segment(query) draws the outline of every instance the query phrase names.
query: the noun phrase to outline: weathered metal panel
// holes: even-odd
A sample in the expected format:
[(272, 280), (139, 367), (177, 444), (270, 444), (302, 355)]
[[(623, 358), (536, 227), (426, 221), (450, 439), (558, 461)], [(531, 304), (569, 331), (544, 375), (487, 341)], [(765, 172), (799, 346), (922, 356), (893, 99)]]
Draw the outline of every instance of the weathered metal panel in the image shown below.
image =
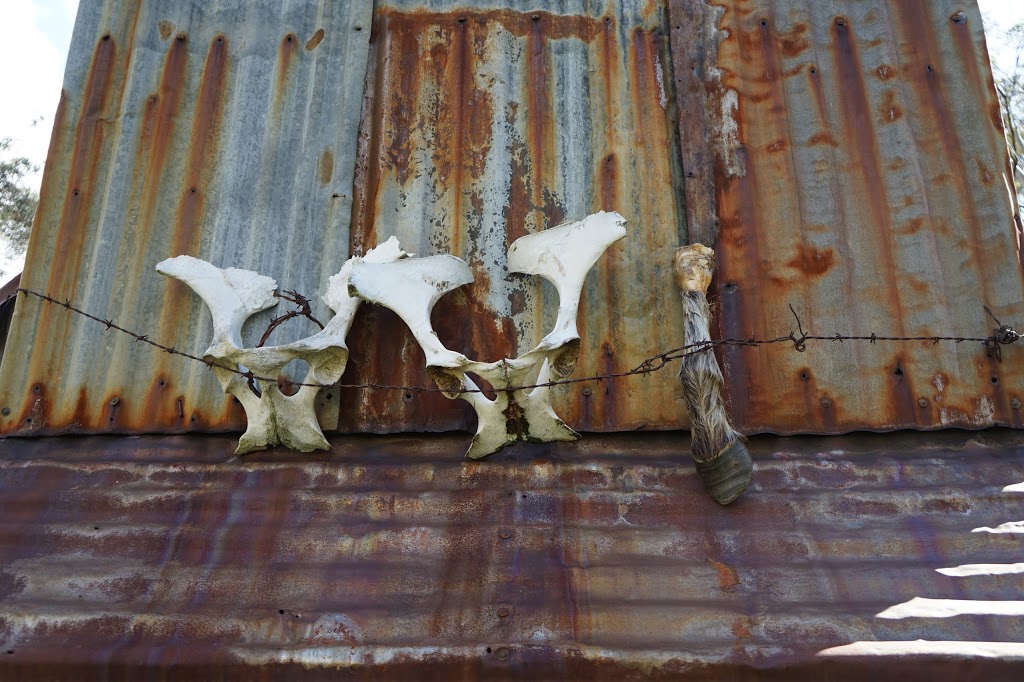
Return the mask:
[[(378, 2), (373, 18), (373, 62), (366, 72), (371, 3), (215, 3), (201, 6), (111, 1), (82, 4), (43, 190), (39, 226), (30, 251), (24, 283), (193, 354), (202, 354), (210, 324), (196, 296), (152, 271), (163, 257), (188, 252), (223, 266), (249, 267), (313, 296), (346, 259), (394, 233), (415, 253), (452, 252), (473, 264), (476, 285), (441, 302), (438, 329), (451, 346), (487, 361), (522, 351), (537, 343), (554, 317), (555, 295), (534, 279), (507, 276), (505, 249), (518, 236), (605, 208), (625, 213), (631, 237), (599, 265), (586, 290), (580, 319), (585, 351), (577, 373), (598, 374), (632, 368), (648, 355), (680, 343), (679, 315), (668, 267), (672, 248), (683, 241), (674, 117), (665, 79), (669, 59), (662, 2), (561, 3), (533, 15), (498, 4), (469, 11)], [(0, 427), (10, 432), (221, 430), (242, 426), (242, 410), (222, 396), (205, 368), (132, 342), (35, 300), (21, 301), (11, 343), (28, 357), (4, 364), (0, 402), (13, 410)], [(608, 430), (685, 425), (679, 389), (667, 373), (663, 378), (559, 389), (558, 411), (575, 428)], [(472, 412), (435, 394), (324, 391), (320, 408), (323, 427), (350, 430), (465, 429)], [(353, 368), (342, 382), (428, 385), (417, 348), (397, 318), (380, 310), (365, 310), (352, 333)], [(357, 122), (365, 84), (360, 176), (353, 191)], [(296, 338), (305, 331), (298, 325), (274, 333), (281, 341)], [(354, 230), (349, 236), (351, 193), (358, 199)], [(254, 330), (266, 325), (266, 313), (249, 325)]]
[[(377, 1), (360, 146), (352, 235), (352, 252), (361, 253), (392, 234), (416, 254), (451, 252), (470, 263), (477, 282), (441, 302), (434, 316), (436, 329), (449, 347), (488, 362), (531, 349), (551, 327), (558, 302), (554, 290), (535, 278), (508, 275), (505, 251), (517, 237), (604, 209), (619, 211), (627, 220), (628, 235), (599, 261), (585, 288), (580, 317), (582, 348), (576, 376), (598, 375), (631, 369), (652, 354), (681, 345), (681, 315), (669, 268), (672, 250), (685, 240), (672, 100), (664, 3), (637, 0), (539, 3), (532, 9), (511, 1), (467, 3)], [(685, 426), (685, 409), (676, 380), (666, 375), (554, 388), (556, 412), (575, 428), (591, 431)], [(348, 430), (467, 428), (472, 424), (472, 411), (437, 395), (345, 391), (339, 423)], [(395, 315), (368, 309), (349, 337), (356, 361), (351, 380), (427, 387), (422, 353)]]
[[(201, 355), (209, 339), (210, 320), (200, 301), (184, 286), (155, 274), (154, 265), (163, 258), (187, 252), (222, 266), (248, 267), (274, 277), (283, 286), (317, 296), (348, 256), (352, 184), (372, 3), (280, 0), (190, 2), (122, 0), (82, 0), (41, 190), (41, 201), (22, 282), (25, 287), (73, 299), (77, 305), (169, 345)], [(238, 428), (245, 423), (241, 409), (225, 398), (205, 367), (166, 355), (31, 298), (18, 303), (0, 383), (0, 404), (12, 411), (0, 419), (3, 432), (152, 431)], [(300, 325), (275, 332), (274, 340), (290, 341), (309, 332)], [(269, 319), (265, 314), (251, 324), (256, 340)], [(325, 424), (333, 427), (337, 409), (324, 407)]]
[[(999, 110), (976, 2), (956, 0), (744, 1), (671, 0), (673, 53), (691, 237), (715, 244), (720, 261), (717, 287), (720, 334), (731, 337), (775, 337), (797, 329), (787, 304), (797, 309), (806, 330), (819, 334), (987, 336), (995, 325), (982, 308), (987, 304), (1005, 322), (1024, 324), (1024, 303), (1020, 245)], [(816, 344), (800, 355), (790, 347), (728, 348), (722, 353), (732, 414), (743, 432), (840, 432), (858, 429), (982, 427), (994, 424), (1021, 425), (1020, 402), (1024, 389), (1024, 358), (1018, 348), (1005, 349), (1001, 365), (978, 344)]]
[[(1009, 661), (966, 657), (951, 652), (1024, 641), (1024, 616), (995, 615), (1022, 599), (1021, 532), (987, 532), (1024, 518), (1024, 495), (1002, 488), (1024, 482), (1024, 435), (1009, 431), (751, 439), (758, 474), (748, 494), (724, 510), (703, 493), (683, 441), (675, 434), (594, 435), (579, 445), (523, 445), (487, 462), (461, 460), (468, 436), (334, 437), (334, 453), (297, 458), (282, 451), (232, 458), (233, 438), (221, 436), (0, 440), (0, 678), (49, 679), (124, 674), (128, 677), (278, 678), (288, 671), (390, 679), (631, 679), (691, 677), (697, 679), (822, 679), (821, 668), (837, 679), (880, 679), (899, 670), (909, 679), (1004, 679)], [(860, 641), (914, 644), (916, 640), (945, 641), (952, 655), (940, 661), (867, 656), (860, 664), (817, 656), (819, 651)], [(972, 615), (909, 614), (908, 601), (916, 598), (953, 600)], [(899, 604), (905, 618), (878, 617)]]

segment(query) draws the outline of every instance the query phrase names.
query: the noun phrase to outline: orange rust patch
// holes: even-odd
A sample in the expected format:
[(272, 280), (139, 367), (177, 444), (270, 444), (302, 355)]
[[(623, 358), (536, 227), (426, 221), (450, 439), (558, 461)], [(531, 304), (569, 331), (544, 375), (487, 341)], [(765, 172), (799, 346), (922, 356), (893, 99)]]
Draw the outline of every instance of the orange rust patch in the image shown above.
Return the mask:
[(796, 257), (787, 264), (788, 266), (799, 270), (807, 275), (814, 276), (823, 274), (831, 268), (834, 260), (834, 255), (832, 249), (818, 250), (811, 246), (800, 244)]
[(783, 53), (786, 57), (795, 57), (807, 50), (809, 44), (805, 35), (808, 29), (807, 25), (802, 23), (795, 25), (791, 31), (787, 33), (782, 33), (778, 35), (779, 42)]
[(776, 140), (767, 146), (767, 151), (771, 153), (775, 153), (779, 152), (784, 151), (786, 146), (784, 140), (778, 139), (780, 140)]
[(736, 571), (733, 567), (717, 561), (713, 559), (708, 559), (715, 569), (717, 574), (720, 589), (725, 590), (730, 590), (741, 584)]
[(879, 79), (885, 81), (890, 79), (894, 77), (897, 72), (895, 68), (887, 64), (881, 64), (876, 71)]
[(981, 182), (986, 185), (990, 185), (995, 181), (995, 176), (992, 170), (980, 159), (976, 159), (979, 175)]
[(838, 147), (838, 144), (831, 134), (824, 132), (817, 133), (809, 138), (808, 143), (813, 146), (824, 145), (834, 147)]
[(885, 92), (884, 100), (879, 109), (881, 118), (883, 123), (892, 123), (903, 117), (903, 109), (897, 105), (894, 91), (890, 91)]
[(307, 51), (312, 51), (321, 43), (325, 36), (325, 31), (323, 28), (319, 28), (304, 46)]
[(168, 20), (162, 20), (158, 22), (158, 28), (159, 34), (162, 40), (168, 40), (175, 29), (175, 24)]
[(330, 182), (333, 176), (334, 164), (334, 159), (332, 150), (329, 148), (325, 148), (321, 155), (319, 165), (319, 173), (321, 184), (326, 185)]
[(743, 616), (735, 619), (731, 627), (734, 636), (740, 639), (749, 639), (752, 635), (750, 628), (751, 620), (748, 616)]
[(527, 37), (536, 27), (541, 30), (546, 38), (558, 40), (574, 37), (589, 42), (598, 36), (604, 23), (611, 23), (598, 18), (582, 15), (560, 15), (542, 11), (519, 12), (512, 10), (438, 12), (422, 11), (405, 12), (393, 9), (380, 9), (375, 12), (375, 18), (387, 18), (390, 29), (399, 21), (421, 32), (432, 26), (448, 26), (458, 24), (476, 24), (482, 26), (498, 23), (507, 31), (517, 37)]

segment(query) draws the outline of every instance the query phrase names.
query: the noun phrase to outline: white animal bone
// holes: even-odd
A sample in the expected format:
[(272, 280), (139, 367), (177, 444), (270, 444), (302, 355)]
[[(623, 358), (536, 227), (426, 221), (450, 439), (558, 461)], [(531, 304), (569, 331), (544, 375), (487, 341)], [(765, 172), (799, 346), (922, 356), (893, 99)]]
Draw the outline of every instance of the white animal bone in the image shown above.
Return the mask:
[(364, 261), (379, 263), (399, 260), (408, 256), (393, 237), (362, 257), (346, 261), (339, 273), (331, 277), (323, 299), (336, 314), (316, 335), (284, 345), (245, 349), (241, 337), (241, 328), (250, 316), (278, 304), (273, 294), (277, 287), (275, 280), (249, 271), (230, 268), (223, 270), (205, 261), (188, 256), (178, 256), (157, 264), (157, 271), (183, 281), (203, 299), (213, 316), (214, 339), (204, 355), (215, 362), (213, 370), (224, 390), (237, 398), (246, 412), (247, 428), (235, 453), (243, 454), (280, 444), (303, 452), (330, 448), (316, 420), (315, 399), (320, 388), (303, 385), (292, 397), (282, 393), (277, 383), (261, 382), (258, 396), (238, 374), (223, 367), (252, 372), (257, 376), (276, 377), (291, 360), (300, 359), (307, 362), (309, 369), (302, 383), (331, 384), (341, 378), (347, 364), (348, 352), (345, 340), (360, 302), (348, 294), (348, 280), (355, 264)]
[[(586, 275), (609, 245), (625, 236), (624, 219), (619, 214), (602, 212), (578, 221), (519, 238), (509, 249), (509, 264), (511, 271), (539, 275), (553, 283), (559, 295), (559, 309), (555, 328), (532, 350), (519, 358), (489, 363), (476, 362), (444, 347), (430, 324), (430, 311), (442, 295), (474, 280), (466, 262), (452, 256), (438, 256), (377, 265), (356, 263), (349, 281), (351, 293), (392, 309), (406, 322), (426, 356), (427, 371), (448, 398), (462, 398), (471, 404), (478, 416), (477, 430), (467, 455), (471, 458), (482, 458), (518, 440), (549, 442), (575, 440), (580, 436), (559, 419), (550, 404), (548, 387), (540, 386), (531, 390), (512, 387), (543, 383), (571, 374), (581, 345), (576, 325), (579, 302)], [(466, 373), (475, 373), (490, 383), (497, 392), (495, 400), (488, 399)]]
[[(409, 327), (426, 356), (426, 370), (448, 398), (462, 398), (472, 405), (478, 416), (477, 432), (466, 456), (479, 459), (517, 441), (567, 441), (580, 437), (558, 417), (551, 406), (547, 382), (570, 375), (579, 353), (580, 341), (576, 325), (579, 302), (587, 273), (610, 245), (625, 236), (624, 220), (619, 214), (601, 212), (579, 221), (520, 238), (509, 249), (509, 267), (516, 272), (540, 275), (552, 283), (559, 294), (559, 309), (554, 329), (533, 349), (519, 358), (487, 363), (473, 361), (443, 345), (429, 322), (433, 307), (443, 295), (473, 281), (472, 271), (463, 260), (447, 254), (414, 259), (402, 250), (394, 236), (360, 258), (349, 259), (331, 279), (322, 299), (336, 314), (319, 333), (285, 345), (244, 349), (240, 330), (249, 316), (276, 305), (276, 281), (251, 271), (220, 268), (186, 255), (159, 262), (157, 271), (185, 282), (203, 299), (213, 315), (214, 338), (205, 356), (216, 361), (213, 369), (224, 390), (238, 398), (246, 412), (248, 423), (236, 452), (242, 454), (280, 444), (302, 451), (330, 448), (316, 420), (314, 405), (319, 386), (302, 386), (293, 397), (283, 394), (277, 382), (261, 382), (258, 396), (235, 370), (275, 378), (291, 360), (304, 359), (310, 368), (302, 383), (327, 385), (336, 382), (344, 372), (349, 355), (345, 340), (361, 300), (384, 305), (398, 314)], [(498, 393), (493, 401), (484, 395), (466, 373), (475, 373), (492, 384)], [(515, 388), (532, 384), (539, 385), (532, 389)]]

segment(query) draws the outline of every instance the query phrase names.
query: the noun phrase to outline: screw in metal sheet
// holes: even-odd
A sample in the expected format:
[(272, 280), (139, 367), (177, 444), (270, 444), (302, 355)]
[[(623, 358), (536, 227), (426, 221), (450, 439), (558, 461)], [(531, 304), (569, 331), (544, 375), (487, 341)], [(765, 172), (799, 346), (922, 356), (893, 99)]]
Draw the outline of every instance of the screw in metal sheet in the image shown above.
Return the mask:
[(534, 14), (530, 16), (533, 21), (539, 21), (541, 17), (540, 16), (539, 14)]
[(593, 391), (590, 387), (587, 387), (582, 390), (582, 394), (585, 396), (589, 396), (588, 397), (592, 395)]
[(844, 17), (837, 17), (835, 20), (836, 25), (841, 26), (839, 27), (846, 26), (847, 22), (846, 18)]
[(1021, 401), (1017, 398), (1012, 398), (1010, 404), (1013, 409), (1019, 409), (1021, 406)]
[(832, 406), (832, 402), (829, 398), (824, 398), (820, 400), (822, 407), (826, 408), (830, 408)]
[(501, 607), (497, 609), (497, 616), (500, 618), (504, 618), (510, 615), (510, 609), (507, 607)]
[(919, 406), (919, 407), (924, 408), (928, 407), (929, 403), (928, 399), (924, 398), (919, 398), (917, 402)]
[(0, 410), (0, 414), (5, 417), (10, 415), (11, 414), (11, 410), (9, 407), (5, 407)]
[(113, 407), (118, 405), (119, 403), (119, 397), (114, 396), (110, 401), (110, 405)]
[(504, 647), (499, 647), (495, 653), (498, 660), (503, 661), (508, 660), (510, 653), (508, 648)]
[(511, 538), (512, 533), (507, 529), (501, 529), (498, 534), (501, 539), (506, 540)]
[(954, 23), (962, 23), (966, 22), (966, 14), (962, 11), (958, 11), (953, 14), (950, 18)]

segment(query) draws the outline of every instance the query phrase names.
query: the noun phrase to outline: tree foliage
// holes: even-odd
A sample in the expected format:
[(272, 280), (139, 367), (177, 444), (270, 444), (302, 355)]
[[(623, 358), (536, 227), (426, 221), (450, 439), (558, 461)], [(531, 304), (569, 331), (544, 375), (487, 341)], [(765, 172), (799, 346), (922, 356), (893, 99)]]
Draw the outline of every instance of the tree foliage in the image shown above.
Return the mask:
[[(24, 177), (38, 169), (25, 157), (16, 157), (8, 159), (0, 158), (0, 233), (8, 242), (12, 251), (16, 253), (24, 252), (27, 244), (38, 202), (38, 196), (35, 191), (23, 185)], [(6, 156), (11, 144), (10, 138), (0, 139), (0, 157)]]

